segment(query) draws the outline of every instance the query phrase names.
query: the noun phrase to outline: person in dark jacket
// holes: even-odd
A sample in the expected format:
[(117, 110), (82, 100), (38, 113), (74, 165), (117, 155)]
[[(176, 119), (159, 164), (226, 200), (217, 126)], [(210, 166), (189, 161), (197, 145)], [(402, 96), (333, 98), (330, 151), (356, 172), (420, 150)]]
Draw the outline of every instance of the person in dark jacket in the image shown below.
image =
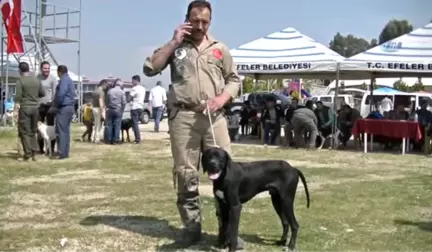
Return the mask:
[(276, 140), (276, 139), (280, 134), (281, 125), (280, 120), (283, 116), (283, 113), (279, 106), (276, 106), (276, 100), (272, 97), (268, 97), (266, 103), (266, 108), (263, 112), (262, 116), (261, 117), (261, 122), (263, 126), (264, 130), (264, 136), (265, 144), (269, 144), (274, 145)]
[(250, 114), (251, 110), (249, 101), (244, 101), (241, 112), (240, 116), (241, 116), (240, 122), (241, 130), (242, 135), (248, 135), (249, 132), (248, 131), (249, 126)]
[(72, 80), (69, 76), (67, 67), (64, 65), (58, 65), (57, 72), (60, 79), (56, 89), (55, 97), (54, 101), (54, 105), (56, 109), (56, 131), (58, 138), (59, 159), (64, 159), (69, 158), (70, 145), (71, 131), (71, 124), (73, 116), (75, 112), (75, 101), (76, 93), (74, 84)]
[(285, 111), (284, 115), (285, 117), (285, 124), (284, 128), (285, 144), (286, 146), (290, 146), (294, 143), (293, 132), (293, 126), (291, 122), (294, 112), (298, 107), (298, 99), (294, 98), (293, 98), (290, 105), (289, 106)]
[(318, 120), (318, 128), (319, 132), (321, 132), (322, 136), (326, 138), (328, 136), (332, 133), (333, 124), (335, 119), (335, 115), (332, 111), (330, 107), (324, 105), (321, 101), (317, 101), (316, 104), (315, 114)]
[(345, 147), (352, 134), (352, 130), (354, 126), (356, 121), (361, 118), (360, 112), (356, 109), (352, 108), (348, 105), (343, 105), (342, 108), (338, 117), (339, 128), (341, 132), (340, 136), (340, 140)]

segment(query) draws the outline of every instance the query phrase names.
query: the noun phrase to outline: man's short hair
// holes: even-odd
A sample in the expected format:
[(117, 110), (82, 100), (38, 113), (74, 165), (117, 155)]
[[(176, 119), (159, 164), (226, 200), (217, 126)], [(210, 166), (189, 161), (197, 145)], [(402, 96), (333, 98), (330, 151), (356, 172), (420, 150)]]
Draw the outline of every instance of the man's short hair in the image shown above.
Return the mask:
[(46, 65), (50, 66), (50, 63), (47, 61), (42, 61), (40, 65), (41, 70), (45, 64)]
[(309, 100), (307, 101), (306, 102), (305, 106), (309, 108), (312, 108), (314, 103), (313, 101)]
[(108, 84), (108, 81), (105, 79), (104, 79), (100, 81), (98, 85), (100, 86)]
[(61, 74), (67, 74), (68, 72), (68, 68), (64, 65), (59, 65), (57, 69), (57, 71)]
[(26, 62), (20, 62), (18, 67), (20, 72), (25, 73), (29, 72), (30, 70), (29, 64)]
[(187, 9), (186, 20), (188, 20), (190, 16), (190, 13), (193, 8), (205, 8), (209, 9), (211, 15), (212, 11), (211, 3), (205, 0), (195, 0), (191, 2), (190, 2)]
[(134, 81), (140, 82), (141, 80), (140, 76), (138, 75), (134, 75), (132, 78), (132, 80), (136, 80)]
[(162, 84), (162, 82), (161, 81), (157, 81), (156, 84), (156, 85), (161, 86)]
[(121, 79), (119, 78), (118, 78), (114, 80), (113, 85), (114, 86), (118, 86), (122, 87), (123, 85), (123, 83)]

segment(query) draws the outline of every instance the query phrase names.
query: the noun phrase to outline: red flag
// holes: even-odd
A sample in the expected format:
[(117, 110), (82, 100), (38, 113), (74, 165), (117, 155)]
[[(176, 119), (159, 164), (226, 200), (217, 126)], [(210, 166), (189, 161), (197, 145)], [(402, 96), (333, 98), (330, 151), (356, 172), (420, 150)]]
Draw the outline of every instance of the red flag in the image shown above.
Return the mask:
[(21, 2), (23, 0), (0, 0), (0, 5), (2, 13), (3, 20), (7, 33), (7, 54), (16, 53), (23, 53), (24, 51), (22, 34), (21, 33), (21, 11), (22, 13)]

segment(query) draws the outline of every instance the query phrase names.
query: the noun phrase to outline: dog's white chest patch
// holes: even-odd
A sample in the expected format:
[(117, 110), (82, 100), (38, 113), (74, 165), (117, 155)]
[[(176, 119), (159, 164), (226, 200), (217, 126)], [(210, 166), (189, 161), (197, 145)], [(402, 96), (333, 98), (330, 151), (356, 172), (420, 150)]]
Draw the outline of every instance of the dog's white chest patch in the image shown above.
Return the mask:
[(215, 193), (216, 197), (217, 197), (222, 200), (224, 200), (224, 195), (223, 191), (219, 190), (218, 189)]

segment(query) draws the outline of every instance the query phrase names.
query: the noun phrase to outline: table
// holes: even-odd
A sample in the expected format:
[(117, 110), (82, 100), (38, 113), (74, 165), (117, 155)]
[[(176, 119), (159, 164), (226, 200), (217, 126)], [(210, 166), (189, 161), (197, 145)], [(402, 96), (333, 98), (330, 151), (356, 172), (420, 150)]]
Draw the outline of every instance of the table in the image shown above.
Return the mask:
[(410, 139), (414, 139), (415, 142), (421, 140), (422, 136), (419, 123), (418, 122), (412, 121), (399, 121), (395, 120), (375, 119), (360, 119), (356, 121), (351, 133), (355, 136), (364, 133), (364, 153), (368, 153), (367, 144), (368, 134), (372, 135), (371, 136), (371, 143), (370, 147), (372, 151), (373, 136), (376, 135), (402, 139), (402, 154), (409, 150), (409, 143)]

